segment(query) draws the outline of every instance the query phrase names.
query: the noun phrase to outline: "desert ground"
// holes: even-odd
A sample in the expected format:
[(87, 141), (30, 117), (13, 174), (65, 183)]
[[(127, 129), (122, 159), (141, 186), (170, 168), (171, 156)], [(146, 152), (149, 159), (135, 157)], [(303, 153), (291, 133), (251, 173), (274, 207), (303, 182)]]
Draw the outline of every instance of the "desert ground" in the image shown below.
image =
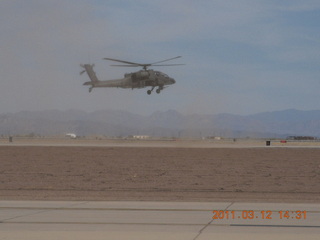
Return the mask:
[(20, 142), (9, 143), (0, 141), (0, 200), (98, 200), (181, 201), (233, 201), (262, 202), (320, 202), (320, 147), (274, 144), (265, 147), (265, 142), (246, 145), (242, 143), (214, 144), (198, 145), (190, 141), (177, 143), (173, 142), (150, 143), (145, 147), (140, 141), (129, 144), (99, 142), (98, 145), (75, 142), (65, 142), (55, 144), (34, 142), (27, 144)]

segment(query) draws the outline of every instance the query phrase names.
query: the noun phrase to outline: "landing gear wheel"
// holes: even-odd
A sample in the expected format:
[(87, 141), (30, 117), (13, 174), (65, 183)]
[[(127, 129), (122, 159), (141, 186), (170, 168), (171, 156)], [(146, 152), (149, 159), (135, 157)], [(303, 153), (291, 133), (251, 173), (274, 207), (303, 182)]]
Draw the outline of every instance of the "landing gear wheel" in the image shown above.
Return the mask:
[(150, 89), (149, 91), (148, 89), (147, 94), (150, 95), (152, 91)]
[(157, 88), (156, 93), (159, 94), (161, 90), (159, 88), (158, 90)]

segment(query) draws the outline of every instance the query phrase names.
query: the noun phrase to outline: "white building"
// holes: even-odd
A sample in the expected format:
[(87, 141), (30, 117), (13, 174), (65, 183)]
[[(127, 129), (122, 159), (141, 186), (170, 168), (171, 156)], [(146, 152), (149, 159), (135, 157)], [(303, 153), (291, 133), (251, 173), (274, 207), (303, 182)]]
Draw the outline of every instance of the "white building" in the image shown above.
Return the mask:
[(147, 135), (133, 135), (133, 138), (135, 139), (144, 140), (142, 139), (147, 139), (150, 137)]
[(64, 136), (71, 138), (72, 139), (76, 139), (77, 135), (76, 137), (76, 134), (72, 133), (68, 133)]

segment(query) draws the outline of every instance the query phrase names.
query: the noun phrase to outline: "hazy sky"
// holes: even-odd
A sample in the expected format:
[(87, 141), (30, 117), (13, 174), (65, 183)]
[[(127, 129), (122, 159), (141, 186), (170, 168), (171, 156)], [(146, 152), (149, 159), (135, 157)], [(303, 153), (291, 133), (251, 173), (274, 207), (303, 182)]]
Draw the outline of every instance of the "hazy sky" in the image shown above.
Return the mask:
[[(246, 114), (295, 108), (301, 110), (312, 110), (319, 109), (320, 95), (320, 0), (198, 0), (95, 0), (0, 0), (0, 85), (0, 113), (34, 110), (55, 109), (63, 110), (76, 109), (91, 111), (105, 109), (118, 109), (146, 115), (159, 110), (175, 109), (183, 113), (225, 113)], [(81, 86), (88, 79), (86, 75), (79, 76), (81, 63), (95, 63), (95, 69), (99, 78), (103, 80), (122, 77), (125, 72), (135, 71), (133, 68), (117, 68), (108, 66), (113, 63), (101, 59), (105, 57), (145, 63), (158, 61), (180, 55), (184, 57), (170, 63), (185, 63), (185, 66), (155, 68), (174, 78), (178, 82), (158, 94), (146, 95), (147, 89), (95, 89), (89, 94), (87, 86)]]

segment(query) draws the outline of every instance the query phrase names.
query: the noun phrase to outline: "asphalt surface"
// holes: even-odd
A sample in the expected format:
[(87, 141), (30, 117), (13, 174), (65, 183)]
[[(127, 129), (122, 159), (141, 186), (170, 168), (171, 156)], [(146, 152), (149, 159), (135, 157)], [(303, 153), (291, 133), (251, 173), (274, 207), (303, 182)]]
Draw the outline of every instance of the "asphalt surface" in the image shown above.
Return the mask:
[(79, 240), (86, 239), (120, 239), (141, 240), (146, 239), (150, 240), (157, 239), (188, 239), (192, 240), (219, 239), (300, 239), (319, 239), (320, 233), (320, 204), (255, 203), (219, 202), (129, 202), (125, 201), (115, 202), (73, 201), (0, 201), (0, 239), (46, 240), (57, 239), (75, 239)]

